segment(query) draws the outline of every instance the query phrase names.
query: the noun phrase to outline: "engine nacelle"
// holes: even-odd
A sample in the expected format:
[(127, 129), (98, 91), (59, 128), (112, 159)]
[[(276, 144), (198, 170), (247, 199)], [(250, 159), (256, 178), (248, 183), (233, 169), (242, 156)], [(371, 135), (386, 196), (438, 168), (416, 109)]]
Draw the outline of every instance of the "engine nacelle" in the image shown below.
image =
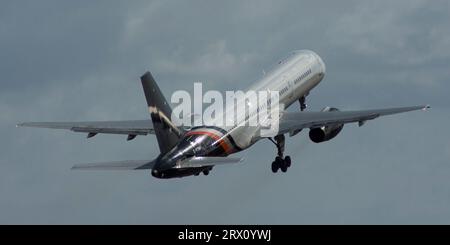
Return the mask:
[[(340, 133), (344, 126), (343, 124), (335, 124), (337, 125), (322, 126), (324, 127), (316, 128), (311, 128), (309, 132), (309, 136), (312, 141), (316, 143), (319, 143), (328, 141), (334, 138)], [(327, 107), (321, 111), (326, 112), (339, 111), (337, 108)]]

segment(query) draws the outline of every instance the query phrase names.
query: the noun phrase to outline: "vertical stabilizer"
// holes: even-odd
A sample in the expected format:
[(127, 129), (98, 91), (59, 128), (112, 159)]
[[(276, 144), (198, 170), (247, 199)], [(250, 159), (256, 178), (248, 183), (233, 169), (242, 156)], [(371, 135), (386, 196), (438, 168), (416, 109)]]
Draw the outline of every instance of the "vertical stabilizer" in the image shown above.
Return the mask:
[(150, 113), (159, 147), (162, 154), (166, 153), (174, 147), (178, 142), (180, 138), (181, 134), (180, 129), (171, 122), (171, 118), (172, 110), (169, 104), (163, 95), (150, 72), (146, 72), (141, 78), (141, 80)]

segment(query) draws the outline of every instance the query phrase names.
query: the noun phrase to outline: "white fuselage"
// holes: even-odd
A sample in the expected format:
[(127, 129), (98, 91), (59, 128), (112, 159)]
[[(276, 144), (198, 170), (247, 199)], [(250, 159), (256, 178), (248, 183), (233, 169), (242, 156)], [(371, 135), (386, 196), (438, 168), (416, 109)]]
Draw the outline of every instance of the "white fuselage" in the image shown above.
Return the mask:
[[(282, 60), (270, 71), (265, 74), (264, 77), (250, 87), (247, 91), (279, 91), (279, 104), (285, 107), (279, 109), (283, 110), (292, 104), (308, 94), (310, 90), (317, 86), (324, 77), (326, 68), (321, 58), (314, 52), (308, 50), (292, 51), (287, 57)], [(247, 148), (254, 144), (259, 137), (255, 137), (259, 128), (240, 126), (244, 122), (237, 122), (236, 126), (202, 127), (192, 130), (191, 135), (197, 133), (202, 134), (206, 133), (215, 137), (217, 141), (226, 148), (227, 155)], [(247, 105), (248, 109), (247, 113), (252, 114), (259, 110), (258, 105)], [(234, 113), (236, 105), (232, 105), (225, 108), (224, 114)], [(216, 125), (215, 122), (210, 122), (206, 125)], [(244, 117), (244, 121), (249, 119)]]

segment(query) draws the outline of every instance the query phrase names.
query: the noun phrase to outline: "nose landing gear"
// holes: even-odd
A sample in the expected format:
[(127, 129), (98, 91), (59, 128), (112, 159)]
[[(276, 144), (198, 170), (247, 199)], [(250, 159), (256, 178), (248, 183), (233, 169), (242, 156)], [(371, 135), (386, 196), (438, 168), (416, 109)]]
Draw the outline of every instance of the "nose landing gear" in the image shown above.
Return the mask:
[(272, 163), (271, 168), (273, 173), (277, 173), (279, 168), (283, 173), (287, 172), (287, 170), (291, 165), (291, 160), (290, 156), (288, 156), (284, 157), (285, 143), (285, 136), (283, 135), (279, 135), (275, 137), (274, 138), (274, 139), (270, 138), (268, 139), (276, 145), (278, 151), (278, 155)]

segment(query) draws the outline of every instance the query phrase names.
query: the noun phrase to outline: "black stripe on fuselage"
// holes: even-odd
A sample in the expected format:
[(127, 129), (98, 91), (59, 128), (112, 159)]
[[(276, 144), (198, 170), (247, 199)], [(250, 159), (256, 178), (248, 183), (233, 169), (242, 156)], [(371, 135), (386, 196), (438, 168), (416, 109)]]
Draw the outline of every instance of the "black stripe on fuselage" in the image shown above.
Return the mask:
[(213, 126), (199, 126), (197, 127), (193, 127), (191, 130), (206, 128), (207, 129), (213, 129), (218, 131), (225, 135), (227, 135), (227, 138), (232, 146), (238, 151), (242, 151), (242, 147), (241, 149), (236, 143), (231, 135), (225, 130), (219, 127)]

